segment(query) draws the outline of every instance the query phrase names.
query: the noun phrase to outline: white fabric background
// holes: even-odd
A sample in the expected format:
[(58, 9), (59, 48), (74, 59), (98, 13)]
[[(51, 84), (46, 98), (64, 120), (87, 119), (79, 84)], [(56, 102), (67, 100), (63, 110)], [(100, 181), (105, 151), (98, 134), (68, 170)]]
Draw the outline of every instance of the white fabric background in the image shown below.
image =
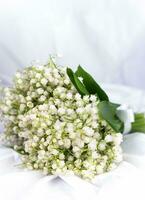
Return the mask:
[(0, 0), (0, 77), (5, 81), (9, 79), (15, 70), (24, 66), (31, 62), (31, 60), (38, 59), (45, 61), (50, 53), (59, 53), (63, 55), (63, 58), (59, 62), (75, 67), (79, 64), (86, 67), (95, 77), (98, 81), (125, 84), (145, 88), (145, 84), (144, 77), (145, 69), (144, 65), (145, 61), (145, 0), (58, 0)]

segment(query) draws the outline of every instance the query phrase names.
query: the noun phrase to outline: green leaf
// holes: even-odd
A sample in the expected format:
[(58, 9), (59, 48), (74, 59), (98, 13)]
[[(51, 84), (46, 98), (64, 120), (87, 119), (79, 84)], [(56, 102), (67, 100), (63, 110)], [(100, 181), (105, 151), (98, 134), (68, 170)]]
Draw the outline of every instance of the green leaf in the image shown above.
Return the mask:
[(83, 84), (75, 74), (72, 70), (73, 69), (67, 68), (67, 74), (69, 77), (74, 86), (81, 95), (88, 95), (89, 93), (86, 88)]
[(98, 104), (99, 114), (101, 118), (108, 122), (109, 125), (117, 132), (123, 132), (123, 129), (124, 125), (122, 121), (120, 120), (116, 114), (116, 111), (119, 106), (120, 106), (119, 104), (115, 104), (107, 101), (103, 101)]
[(109, 101), (109, 99), (107, 95), (103, 89), (99, 86), (89, 73), (88, 73), (80, 66), (78, 66), (78, 68), (76, 72), (75, 73), (77, 77), (82, 77), (83, 79), (83, 81), (82, 81), (86, 88), (89, 93), (89, 94), (93, 94), (97, 95), (101, 102), (102, 101)]

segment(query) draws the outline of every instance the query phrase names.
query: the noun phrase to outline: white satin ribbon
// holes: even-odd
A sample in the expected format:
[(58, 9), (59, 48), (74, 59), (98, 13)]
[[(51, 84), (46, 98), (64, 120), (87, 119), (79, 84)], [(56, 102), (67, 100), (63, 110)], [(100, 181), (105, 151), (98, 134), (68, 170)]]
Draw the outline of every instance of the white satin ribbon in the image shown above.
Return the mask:
[(122, 104), (119, 108), (118, 106), (117, 113), (117, 115), (119, 118), (124, 124), (124, 129), (123, 134), (126, 134), (130, 132), (131, 130), (131, 123), (134, 122), (135, 118), (134, 120), (134, 113), (132, 109), (128, 106), (126, 104)]

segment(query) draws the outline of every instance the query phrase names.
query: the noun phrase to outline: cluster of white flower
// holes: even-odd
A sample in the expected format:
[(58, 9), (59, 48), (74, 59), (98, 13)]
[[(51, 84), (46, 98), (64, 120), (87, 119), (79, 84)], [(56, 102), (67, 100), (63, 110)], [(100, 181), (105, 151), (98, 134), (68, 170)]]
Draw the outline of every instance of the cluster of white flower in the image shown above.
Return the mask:
[(14, 149), (20, 153), (23, 163), (27, 168), (41, 170), (47, 174), (73, 173), (87, 179), (91, 179), (96, 175), (113, 169), (122, 159), (122, 154), (120, 146), (122, 139), (122, 135), (119, 133), (115, 133), (113, 129), (104, 121), (99, 118), (97, 106), (98, 100), (95, 95), (81, 97), (81, 96), (74, 87), (66, 73), (66, 68), (57, 66), (51, 58), (47, 65), (31, 66), (26, 68), (21, 72), (16, 73), (13, 87), (5, 89), (5, 95), (1, 103), (1, 107), (5, 121), (5, 130), (4, 134), (6, 140)]

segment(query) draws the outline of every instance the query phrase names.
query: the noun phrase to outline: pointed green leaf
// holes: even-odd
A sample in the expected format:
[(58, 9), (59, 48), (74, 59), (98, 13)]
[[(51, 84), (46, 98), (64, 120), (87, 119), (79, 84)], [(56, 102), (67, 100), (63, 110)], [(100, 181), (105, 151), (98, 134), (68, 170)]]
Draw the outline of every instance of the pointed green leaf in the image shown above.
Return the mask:
[(75, 74), (72, 70), (73, 69), (67, 68), (67, 73), (70, 79), (74, 86), (81, 95), (88, 95), (89, 93), (86, 88), (83, 84)]
[(96, 94), (100, 100), (101, 101), (109, 101), (109, 99), (107, 95), (103, 89), (99, 86), (89, 73), (88, 73), (80, 66), (78, 66), (78, 68), (76, 72), (75, 73), (77, 77), (82, 77), (83, 79), (83, 81), (82, 81), (86, 88), (90, 94)]

